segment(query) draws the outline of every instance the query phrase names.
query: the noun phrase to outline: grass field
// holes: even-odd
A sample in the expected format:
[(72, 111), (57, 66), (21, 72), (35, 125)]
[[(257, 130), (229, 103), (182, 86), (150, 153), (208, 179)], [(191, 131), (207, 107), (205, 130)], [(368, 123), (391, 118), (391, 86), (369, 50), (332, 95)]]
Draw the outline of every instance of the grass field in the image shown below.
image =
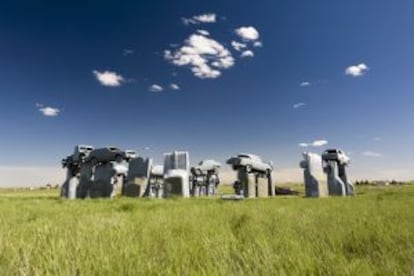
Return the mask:
[(0, 275), (214, 275), (326, 275), (414, 275), (414, 185), (397, 187), (365, 187), (358, 190), (358, 196), (346, 198), (306, 199), (299, 197), (281, 197), (269, 199), (226, 202), (218, 199), (162, 200), (128, 199), (71, 201), (59, 200), (57, 191), (30, 191), (24, 192), (0, 191)]

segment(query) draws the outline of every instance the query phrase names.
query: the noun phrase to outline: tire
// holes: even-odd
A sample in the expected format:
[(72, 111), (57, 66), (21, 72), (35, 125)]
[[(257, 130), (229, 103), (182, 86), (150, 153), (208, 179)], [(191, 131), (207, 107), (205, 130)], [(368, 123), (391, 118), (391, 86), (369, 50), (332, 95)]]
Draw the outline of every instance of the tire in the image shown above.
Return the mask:
[(83, 154), (81, 154), (80, 153), (78, 162), (79, 164), (84, 163), (85, 159), (85, 155)]
[(116, 156), (115, 154), (115, 162), (119, 163), (123, 161), (123, 159), (121, 155), (117, 154)]
[(269, 177), (271, 176), (272, 172), (270, 169), (267, 169), (266, 172), (266, 176)]
[(90, 160), (91, 164), (93, 165), (97, 165), (98, 163), (98, 159), (97, 161), (96, 157), (92, 157)]

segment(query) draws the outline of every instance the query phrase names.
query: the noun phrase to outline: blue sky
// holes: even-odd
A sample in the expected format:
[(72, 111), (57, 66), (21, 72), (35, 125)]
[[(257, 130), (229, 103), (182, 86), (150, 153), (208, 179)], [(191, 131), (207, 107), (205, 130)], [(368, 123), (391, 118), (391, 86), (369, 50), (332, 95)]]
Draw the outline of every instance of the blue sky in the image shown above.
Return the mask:
[[(161, 162), (163, 152), (179, 149), (190, 151), (193, 163), (205, 158), (213, 158), (223, 162), (228, 157), (239, 152), (252, 152), (274, 162), (283, 179), (300, 178), (299, 160), (304, 149), (320, 153), (326, 148), (339, 147), (350, 153), (352, 160), (350, 171), (354, 178), (414, 178), (412, 155), (414, 134), (412, 126), (413, 111), (414, 33), (414, 2), (405, 0), (395, 2), (363, 1), (202, 1), (186, 0), (179, 1), (68, 1), (64, 4), (53, 1), (3, 1), (0, 5), (0, 111), (1, 139), (0, 171), (4, 174), (36, 167), (49, 168), (51, 179), (60, 177), (61, 171), (58, 167), (61, 158), (70, 153), (75, 144), (84, 143), (98, 146), (113, 145), (136, 150)], [(312, 144), (315, 140), (320, 147), (300, 148), (299, 143)], [(189, 63), (187, 59), (189, 51), (198, 59)], [(151, 92), (153, 84), (162, 87), (162, 91)], [(5, 183), (9, 178), (0, 178), (0, 185)], [(171, 84), (177, 85), (179, 90), (170, 89)], [(242, 48), (235, 49), (234, 40)]]

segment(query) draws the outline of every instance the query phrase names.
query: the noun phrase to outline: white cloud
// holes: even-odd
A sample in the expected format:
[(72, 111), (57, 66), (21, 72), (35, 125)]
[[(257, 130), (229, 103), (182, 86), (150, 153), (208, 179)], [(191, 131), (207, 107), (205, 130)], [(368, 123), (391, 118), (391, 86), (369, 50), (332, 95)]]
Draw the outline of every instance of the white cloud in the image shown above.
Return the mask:
[(176, 90), (180, 90), (181, 89), (180, 86), (174, 83), (171, 83), (169, 87), (171, 88), (169, 89)]
[(235, 41), (232, 41), (231, 44), (233, 48), (237, 51), (241, 51), (243, 49), (247, 47), (247, 45), (246, 44)]
[(149, 87), (149, 91), (154, 92), (162, 92), (164, 90), (163, 87), (157, 84), (154, 84)]
[(100, 72), (96, 70), (94, 70), (93, 73), (98, 81), (102, 84), (101, 85), (109, 87), (117, 87), (121, 85), (125, 80), (122, 76), (114, 72), (108, 71)]
[(303, 81), (305, 82), (301, 82), (300, 85), (302, 87), (312, 86), (311, 85), (311, 83), (307, 81)]
[(193, 16), (193, 19), (197, 20), (198, 22), (207, 23), (215, 23), (216, 21), (216, 14), (212, 13), (208, 13), (210, 14), (202, 14), (197, 16)]
[(135, 53), (135, 50), (129, 49), (124, 49), (122, 55), (125, 56), (131, 55)]
[(373, 140), (377, 142), (383, 141), (382, 140), (382, 138), (380, 137), (374, 137)]
[(359, 77), (364, 75), (369, 69), (369, 68), (366, 64), (362, 63), (361, 64), (349, 66), (350, 67), (346, 68), (345, 73), (347, 75), (349, 75), (353, 77)]
[(216, 14), (212, 13), (207, 13), (205, 14), (197, 15), (190, 18), (182, 18), (182, 22), (186, 25), (194, 24), (209, 23), (215, 23), (216, 21)]
[(250, 50), (245, 50), (247, 51), (243, 51), (241, 55), (242, 58), (249, 57), (254, 57), (254, 52)]
[(253, 26), (250, 26), (246, 27), (241, 27), (235, 30), (236, 34), (240, 36), (242, 39), (252, 41), (259, 39), (259, 33), (256, 28), (252, 27)]
[(197, 34), (198, 33), (205, 36), (209, 36), (210, 34), (208, 31), (204, 30), (197, 30)]
[(306, 105), (304, 104), (306, 103), (300, 102), (293, 105), (294, 110), (295, 109), (297, 109)]
[(253, 44), (254, 47), (263, 47), (263, 43), (260, 41), (255, 41)]
[(167, 49), (164, 53), (164, 58), (177, 66), (189, 66), (195, 76), (203, 79), (208, 78), (218, 78), (221, 74), (221, 70), (231, 68), (234, 64), (234, 59), (229, 50), (217, 41), (199, 34), (192, 34), (184, 43), (182, 47), (173, 51)]
[(383, 154), (376, 152), (369, 151), (365, 151), (361, 154), (366, 157), (380, 158), (384, 156)]
[(312, 145), (312, 146), (316, 147), (320, 147), (325, 145), (329, 143), (328, 142), (327, 140), (317, 140), (313, 142)]
[(299, 146), (302, 147), (321, 147), (329, 143), (328, 142), (327, 140), (316, 140), (310, 143), (300, 143)]
[(59, 108), (56, 108), (48, 106), (43, 106), (42, 104), (38, 104), (37, 102), (36, 107), (38, 107), (38, 111), (43, 115), (47, 117), (54, 117), (58, 116), (61, 111)]

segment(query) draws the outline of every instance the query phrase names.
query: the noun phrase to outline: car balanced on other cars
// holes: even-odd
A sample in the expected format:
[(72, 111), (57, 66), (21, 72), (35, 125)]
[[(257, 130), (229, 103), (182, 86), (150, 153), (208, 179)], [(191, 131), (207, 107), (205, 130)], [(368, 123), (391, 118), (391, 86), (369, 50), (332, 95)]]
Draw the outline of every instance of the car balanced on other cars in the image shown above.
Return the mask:
[(86, 162), (92, 162), (93, 164), (109, 162), (115, 161), (117, 162), (121, 162), (126, 159), (126, 153), (118, 148), (116, 147), (111, 146), (109, 147), (99, 148), (94, 150), (90, 153), (88, 159), (87, 157)]

